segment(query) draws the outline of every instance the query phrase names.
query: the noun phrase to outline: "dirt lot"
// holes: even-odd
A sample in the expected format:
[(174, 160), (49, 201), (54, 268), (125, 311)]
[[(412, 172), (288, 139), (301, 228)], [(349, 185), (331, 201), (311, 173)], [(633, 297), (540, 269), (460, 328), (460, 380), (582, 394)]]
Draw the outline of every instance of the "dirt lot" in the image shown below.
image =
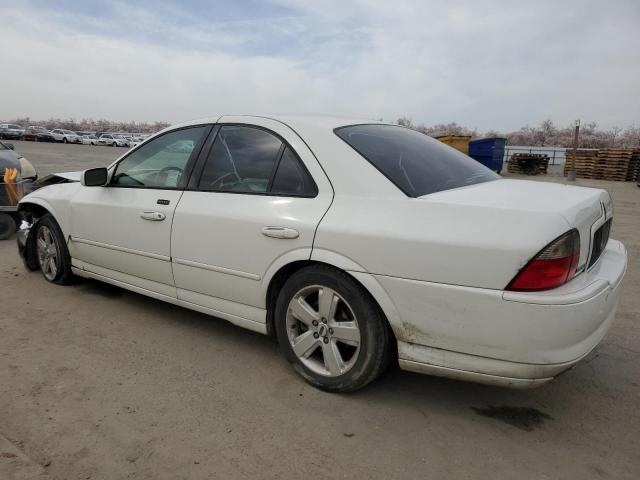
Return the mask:
[[(0, 466), (0, 479), (21, 478), (95, 479), (326, 478), (509, 478), (531, 479), (640, 478), (640, 405), (640, 189), (631, 183), (577, 181), (581, 184), (607, 188), (615, 200), (615, 221), (612, 236), (625, 242), (631, 258), (616, 321), (607, 338), (586, 360), (550, 384), (533, 391), (513, 391), (394, 371), (364, 390), (352, 395), (330, 395), (307, 386), (282, 359), (274, 341), (215, 319), (93, 281), (70, 287), (48, 285), (40, 274), (24, 271), (13, 241), (0, 242)], [(103, 165), (126, 151), (118, 148), (14, 143), (43, 173)], [(537, 180), (564, 181), (558, 175)]]

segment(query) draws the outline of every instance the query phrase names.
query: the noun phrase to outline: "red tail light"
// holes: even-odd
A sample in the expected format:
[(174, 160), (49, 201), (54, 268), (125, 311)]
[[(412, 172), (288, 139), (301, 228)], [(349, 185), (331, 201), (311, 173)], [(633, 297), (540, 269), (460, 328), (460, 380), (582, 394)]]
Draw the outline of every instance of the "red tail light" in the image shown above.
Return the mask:
[(538, 291), (551, 289), (562, 285), (571, 280), (575, 275), (580, 253), (580, 239), (578, 231), (574, 229), (562, 235), (552, 242), (534, 257), (515, 277), (506, 288), (506, 290), (517, 291)]

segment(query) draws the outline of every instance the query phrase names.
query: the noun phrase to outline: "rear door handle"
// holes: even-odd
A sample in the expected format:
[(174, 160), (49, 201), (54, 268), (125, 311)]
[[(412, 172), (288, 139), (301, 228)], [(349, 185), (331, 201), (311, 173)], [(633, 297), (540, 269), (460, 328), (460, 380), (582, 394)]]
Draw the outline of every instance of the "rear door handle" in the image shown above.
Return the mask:
[(165, 219), (167, 217), (163, 213), (155, 211), (145, 211), (139, 216), (143, 219), (151, 221), (161, 221)]
[(299, 237), (299, 233), (297, 230), (285, 227), (271, 226), (265, 226), (262, 230), (262, 234), (269, 237), (283, 239), (294, 239)]

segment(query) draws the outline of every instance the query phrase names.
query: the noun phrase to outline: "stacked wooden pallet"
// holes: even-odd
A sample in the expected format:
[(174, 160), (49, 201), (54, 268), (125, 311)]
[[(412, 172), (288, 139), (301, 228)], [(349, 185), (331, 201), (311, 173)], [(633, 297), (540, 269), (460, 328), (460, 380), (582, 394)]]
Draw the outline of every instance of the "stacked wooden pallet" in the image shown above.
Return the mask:
[(567, 150), (565, 157), (566, 159), (564, 169), (566, 175), (570, 167), (573, 158), (576, 176), (581, 178), (598, 179), (617, 181), (631, 181), (637, 178), (640, 161), (640, 149), (620, 148), (607, 148), (609, 149), (591, 150), (578, 150), (574, 160), (573, 150)]
[(574, 151), (567, 149), (565, 153), (564, 175), (566, 176), (571, 167), (572, 163), (577, 176), (581, 178), (596, 178), (595, 173), (598, 167), (598, 150), (584, 150), (578, 149), (574, 158)]
[(635, 148), (637, 149), (633, 149), (633, 152), (629, 169), (626, 181), (637, 181), (640, 185), (640, 148)]
[(546, 174), (548, 169), (549, 159), (548, 155), (544, 154), (523, 153), (519, 153), (511, 156), (508, 162), (507, 168), (508, 172), (513, 173), (528, 175)]

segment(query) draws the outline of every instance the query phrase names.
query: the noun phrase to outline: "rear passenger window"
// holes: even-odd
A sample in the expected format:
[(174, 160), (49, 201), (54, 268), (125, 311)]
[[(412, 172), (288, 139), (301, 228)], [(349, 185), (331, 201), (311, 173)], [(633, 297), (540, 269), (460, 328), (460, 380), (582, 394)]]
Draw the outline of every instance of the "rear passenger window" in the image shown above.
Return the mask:
[(317, 193), (317, 187), (297, 156), (288, 146), (284, 151), (277, 169), (272, 185), (271, 192), (275, 194), (303, 196), (315, 196)]
[(204, 168), (199, 184), (199, 188), (207, 190), (241, 192), (250, 193), (262, 193), (267, 192), (271, 176), (281, 151), (282, 143), (279, 138), (261, 129), (241, 126), (222, 126), (219, 131)]
[(317, 187), (299, 159), (292, 149), (284, 144), (279, 137), (261, 128), (246, 126), (227, 125), (220, 128), (206, 162), (198, 186), (199, 190), (245, 193), (251, 193), (299, 196), (316, 196)]

